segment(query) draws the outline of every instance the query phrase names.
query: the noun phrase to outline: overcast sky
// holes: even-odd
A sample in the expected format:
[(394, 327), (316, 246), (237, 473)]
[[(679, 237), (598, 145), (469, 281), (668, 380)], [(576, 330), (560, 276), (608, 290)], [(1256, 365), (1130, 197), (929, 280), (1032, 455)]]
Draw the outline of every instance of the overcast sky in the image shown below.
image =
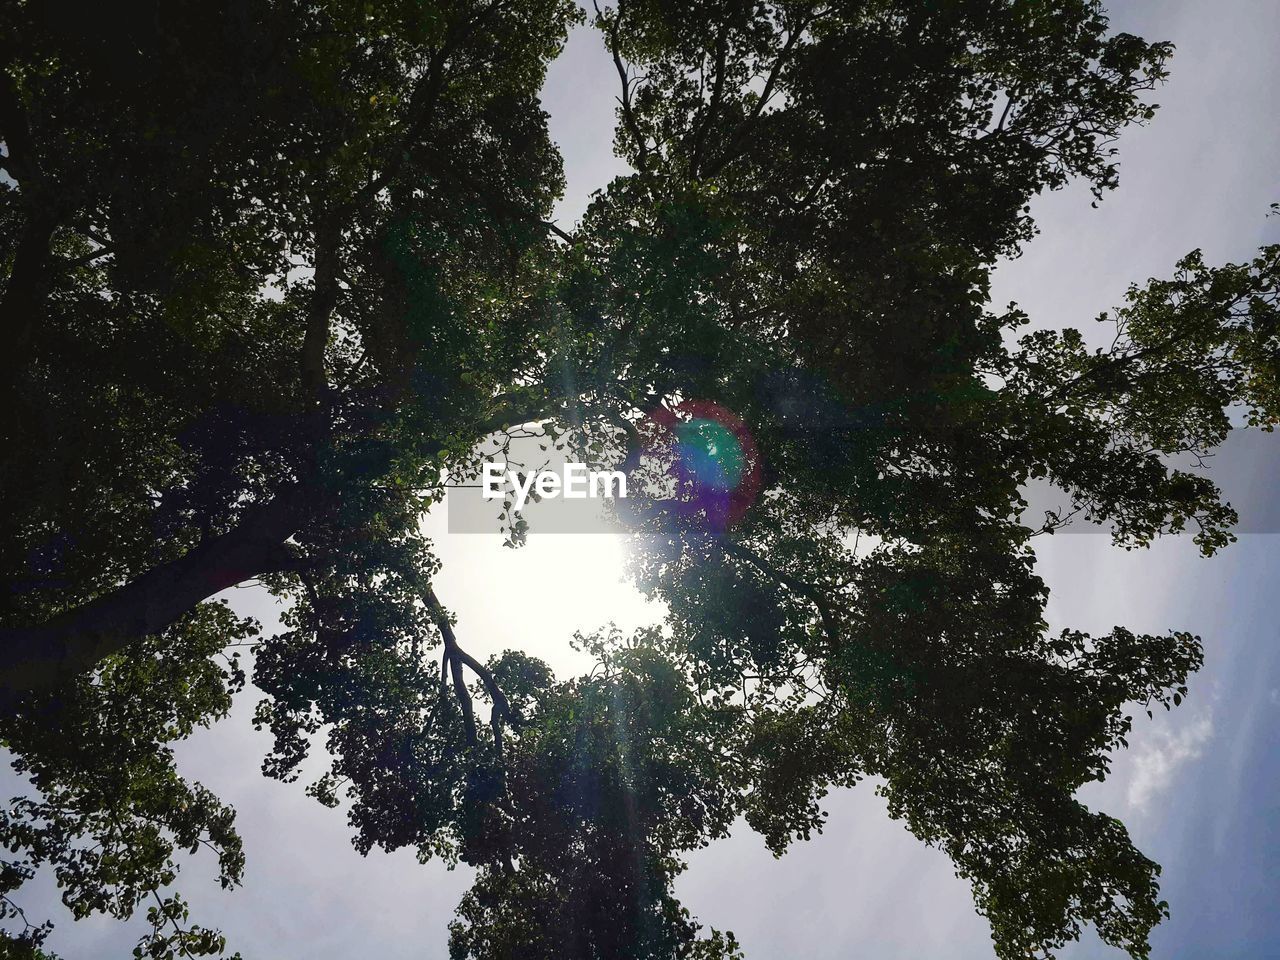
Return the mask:
[[(1040, 547), (1041, 569), (1052, 591), (1052, 624), (1105, 632), (1115, 623), (1150, 632), (1189, 628), (1205, 637), (1207, 662), (1182, 709), (1139, 725), (1111, 780), (1086, 794), (1089, 801), (1126, 821), (1141, 849), (1165, 866), (1163, 886), (1173, 917), (1155, 932), (1155, 958), (1257, 958), (1280, 954), (1280, 819), (1280, 643), (1280, 537), (1249, 536), (1214, 560), (1201, 560), (1187, 538), (1170, 539), (1141, 554), (1114, 550), (1103, 535), (1052, 538)], [(1129, 282), (1168, 274), (1178, 256), (1201, 246), (1210, 262), (1246, 258), (1260, 243), (1280, 239), (1280, 223), (1263, 215), (1280, 196), (1280, 64), (1280, 4), (1274, 0), (1153, 0), (1112, 5), (1116, 28), (1177, 43), (1171, 81), (1156, 97), (1163, 107), (1153, 124), (1122, 138), (1122, 186), (1094, 211), (1085, 191), (1069, 190), (1036, 202), (1041, 234), (1022, 258), (999, 269), (994, 301), (1017, 300), (1039, 324), (1089, 326), (1097, 313), (1118, 303)], [(466, 871), (418, 865), (410, 852), (361, 858), (351, 849), (344, 817), (257, 772), (268, 741), (248, 724), (252, 693), (229, 721), (179, 747), (180, 766), (236, 806), (248, 858), (244, 887), (228, 894), (216, 890), (214, 863), (199, 855), (185, 868), (182, 886), (200, 922), (221, 927), (246, 958), (445, 958), (447, 922), (469, 881)], [(943, 957), (953, 960), (992, 957), (988, 930), (945, 856), (923, 847), (887, 815), (868, 785), (832, 797), (826, 833), (775, 861), (748, 830), (694, 856), (677, 892), (702, 922), (736, 931), (750, 960)], [(491, 536), (445, 534), (442, 516), (428, 519), (445, 564), (437, 592), (459, 617), (458, 634), (480, 656), (515, 645), (569, 670), (581, 665), (567, 646), (572, 632), (613, 620), (628, 628), (660, 614), (620, 579), (626, 547), (618, 537), (534, 535), (523, 551), (503, 550)], [(569, 188), (558, 215), (568, 227), (620, 166), (611, 151), (616, 78), (594, 35), (581, 29), (553, 68), (544, 94), (554, 136), (564, 152)], [(59, 921), (48, 946), (69, 959), (126, 957), (145, 924), (94, 919), (73, 925), (45, 880), (21, 898), (29, 914)], [(274, 610), (258, 591), (233, 591), (236, 606), (269, 622)], [(1120, 957), (1089, 936), (1068, 958)], [(1262, 475), (1257, 488), (1268, 492), (1274, 478)]]

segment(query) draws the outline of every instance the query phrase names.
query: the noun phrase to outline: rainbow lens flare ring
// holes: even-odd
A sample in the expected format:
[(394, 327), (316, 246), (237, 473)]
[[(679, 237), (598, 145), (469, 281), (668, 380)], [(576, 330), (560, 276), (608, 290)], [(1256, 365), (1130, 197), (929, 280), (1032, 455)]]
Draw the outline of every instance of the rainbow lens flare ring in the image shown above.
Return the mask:
[(682, 517), (721, 531), (738, 522), (756, 499), (761, 489), (761, 460), (753, 437), (742, 418), (720, 405), (706, 400), (688, 400), (671, 407), (663, 407), (649, 413), (641, 432), (645, 438), (646, 456), (662, 464), (673, 481), (672, 496), (664, 499), (664, 507)]

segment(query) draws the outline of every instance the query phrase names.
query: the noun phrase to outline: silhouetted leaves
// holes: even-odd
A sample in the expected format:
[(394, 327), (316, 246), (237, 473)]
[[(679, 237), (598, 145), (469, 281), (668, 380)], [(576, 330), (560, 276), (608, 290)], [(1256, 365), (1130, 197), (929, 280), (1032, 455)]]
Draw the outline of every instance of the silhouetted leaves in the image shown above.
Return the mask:
[[(294, 781), (313, 750), (329, 762), (304, 789), (347, 814), (358, 850), (406, 848), (478, 869), (449, 935), (456, 958), (737, 958), (733, 935), (703, 930), (671, 894), (685, 856), (743, 820), (777, 853), (821, 830), (826, 792), (871, 778), (911, 832), (946, 851), (973, 889), (1001, 957), (1048, 956), (1088, 926), (1138, 959), (1163, 912), (1156, 865), (1134, 848), (1119, 821), (1081, 806), (1075, 791), (1105, 777), (1137, 711), (1180, 704), (1202, 652), (1191, 635), (1049, 633), (1030, 539), (1066, 520), (1022, 519), (1024, 485), (1046, 479), (1128, 548), (1189, 528), (1206, 554), (1230, 542), (1234, 514), (1205, 476), (1167, 466), (1168, 455), (1209, 453), (1237, 418), (1268, 430), (1276, 423), (1280, 249), (1217, 268), (1193, 253), (1104, 318), (1106, 349), (1075, 329), (1027, 331), (1022, 311), (988, 306), (992, 267), (1034, 235), (1031, 198), (1080, 178), (1100, 197), (1118, 183), (1113, 138), (1150, 117), (1171, 46), (1111, 32), (1097, 2), (702, 3), (626, 0), (593, 16), (619, 70), (618, 150), (633, 168), (597, 194), (576, 230), (547, 225), (563, 176), (536, 94), (579, 9), (564, 0), (367, 4), (282, 1), (217, 5), (175, 2), (71, 16), (61, 3), (10, 5), (0, 16), (3, 310), (8, 325), (4, 391), (0, 735), (35, 790), (0, 815), (0, 914), (25, 926), (3, 949), (35, 951), (42, 935), (9, 898), (39, 868), (51, 868), (74, 915), (149, 913), (137, 957), (221, 954), (223, 935), (192, 923), (173, 886), (180, 852), (211, 848), (226, 886), (245, 866), (230, 808), (174, 771), (170, 743), (223, 716), (246, 678), (234, 653), (251, 650), (258, 723), (275, 738), (263, 772)], [(669, 610), (663, 628), (582, 638), (596, 668), (570, 679), (516, 649), (483, 663), (470, 655), (433, 583), (439, 562), (419, 523), (453, 478), (475, 471), (480, 441), (528, 427), (592, 464), (640, 469), (645, 419), (676, 423), (699, 400), (736, 413), (751, 433), (760, 496), (735, 522), (709, 526), (658, 501), (636, 510), (635, 581)], [(211, 597), (253, 579), (286, 603), (283, 630), (267, 638)], [(523, 542), (529, 521), (508, 516), (511, 546)]]

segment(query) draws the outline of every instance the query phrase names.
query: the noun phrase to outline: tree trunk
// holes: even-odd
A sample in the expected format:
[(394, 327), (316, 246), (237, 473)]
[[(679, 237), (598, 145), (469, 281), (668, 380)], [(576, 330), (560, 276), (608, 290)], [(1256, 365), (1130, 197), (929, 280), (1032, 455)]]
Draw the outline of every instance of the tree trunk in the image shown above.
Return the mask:
[(34, 143), (26, 114), (7, 77), (0, 74), (0, 129), (6, 145), (5, 171), (18, 182), (25, 220), (0, 302), (0, 317), (7, 343), (0, 362), (3, 366), (4, 382), (7, 386), (24, 366), (32, 335), (43, 311), (44, 301), (50, 287), (53, 264), (50, 242), (58, 224), (60, 203), (65, 201), (40, 175)]

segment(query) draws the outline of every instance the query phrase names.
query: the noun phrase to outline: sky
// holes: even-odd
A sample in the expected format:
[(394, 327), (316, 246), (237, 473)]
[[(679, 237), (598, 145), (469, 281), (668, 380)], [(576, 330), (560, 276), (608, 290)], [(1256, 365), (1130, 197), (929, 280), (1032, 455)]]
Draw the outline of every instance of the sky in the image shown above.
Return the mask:
[[(1139, 631), (1192, 630), (1205, 640), (1206, 662), (1182, 708), (1138, 724), (1108, 783), (1090, 786), (1083, 798), (1126, 821), (1139, 847), (1164, 866), (1163, 891), (1173, 916), (1154, 933), (1156, 960), (1280, 957), (1280, 643), (1280, 536), (1248, 535), (1215, 559), (1202, 559), (1188, 538), (1167, 538), (1146, 551), (1126, 553), (1096, 534), (1050, 537), (1038, 546), (1039, 568), (1052, 590), (1050, 623), (1103, 632), (1119, 623)], [(1209, 262), (1246, 259), (1260, 243), (1280, 241), (1280, 218), (1265, 218), (1269, 204), (1280, 200), (1280, 4), (1274, 0), (1146, 0), (1111, 4), (1115, 28), (1177, 43), (1170, 82), (1155, 97), (1163, 106), (1153, 123), (1121, 138), (1121, 187), (1094, 210), (1086, 190), (1071, 189), (1039, 199), (1033, 207), (1042, 233), (1019, 259), (999, 267), (993, 302), (1017, 301), (1040, 325), (1089, 327), (1098, 313), (1119, 303), (1129, 283), (1169, 274), (1178, 256), (1201, 246)], [(186, 863), (181, 887), (201, 923), (221, 927), (246, 958), (445, 958), (447, 922), (469, 882), (467, 870), (419, 865), (409, 851), (360, 857), (351, 847), (344, 817), (304, 797), (300, 786), (267, 781), (257, 770), (269, 739), (251, 728), (252, 695), (241, 698), (231, 718), (178, 747), (179, 767), (236, 807), (248, 857), (244, 886), (228, 893), (216, 889), (216, 867), (206, 855)], [(990, 958), (989, 930), (943, 854), (925, 847), (887, 817), (871, 783), (830, 796), (827, 830), (776, 860), (746, 829), (692, 857), (676, 893), (705, 924), (735, 931), (749, 958)], [(458, 616), (458, 635), (477, 656), (519, 646), (567, 672), (583, 665), (567, 644), (573, 632), (613, 621), (627, 629), (662, 615), (622, 579), (626, 547), (618, 536), (533, 535), (523, 550), (504, 550), (493, 535), (449, 535), (439, 513), (426, 520), (445, 565), (436, 591)], [(543, 98), (565, 160), (568, 190), (556, 216), (569, 228), (597, 189), (622, 169), (611, 150), (616, 76), (595, 35), (580, 29), (551, 70)], [(48, 946), (67, 958), (126, 957), (145, 925), (101, 919), (72, 924), (46, 877), (21, 896), (28, 913), (59, 922)], [(278, 610), (259, 590), (230, 591), (235, 607), (271, 623)], [(1063, 956), (1077, 960), (1121, 957), (1088, 934)], [(1268, 498), (1273, 477), (1259, 475), (1254, 493)]]

